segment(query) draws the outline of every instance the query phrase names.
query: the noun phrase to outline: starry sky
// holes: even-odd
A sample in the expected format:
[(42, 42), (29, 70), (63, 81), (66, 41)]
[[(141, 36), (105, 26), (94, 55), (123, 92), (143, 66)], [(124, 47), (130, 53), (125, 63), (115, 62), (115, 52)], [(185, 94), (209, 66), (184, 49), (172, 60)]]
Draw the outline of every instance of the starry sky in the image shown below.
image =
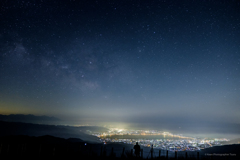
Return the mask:
[[(184, 0), (175, 1), (171, 0), (155, 0), (151, 1), (143, 0), (100, 0), (96, 1), (90, 0), (73, 1), (45, 0), (38, 1), (30, 0), (18, 0), (8, 1), (1, 1), (0, 20), (0, 114), (28, 114), (54, 116), (72, 123), (96, 125), (105, 124), (141, 124), (157, 126), (161, 124), (175, 125), (179, 128), (189, 124), (193, 126), (215, 124), (227, 126), (232, 125), (240, 125), (240, 2), (236, 0), (225, 1), (221, 0), (216, 1)], [(239, 129), (236, 133), (240, 133)]]

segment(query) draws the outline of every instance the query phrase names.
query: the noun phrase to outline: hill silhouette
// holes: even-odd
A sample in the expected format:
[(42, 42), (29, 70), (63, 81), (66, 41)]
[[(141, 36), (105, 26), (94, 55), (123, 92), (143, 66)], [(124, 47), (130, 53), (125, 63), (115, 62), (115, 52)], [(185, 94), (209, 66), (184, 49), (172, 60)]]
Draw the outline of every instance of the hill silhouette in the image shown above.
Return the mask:
[(10, 122), (0, 121), (0, 130), (1, 128), (0, 136), (16, 135), (20, 135), (37, 136), (37, 137), (40, 136), (49, 135), (53, 136), (67, 139), (70, 138), (78, 138), (82, 139), (86, 141), (92, 142), (99, 143), (99, 141), (97, 137), (85, 133), (86, 129), (86, 126), (84, 129), (80, 127), (64, 126), (46, 125), (40, 124), (36, 124), (17, 122)]
[[(46, 158), (57, 159), (61, 158), (82, 159), (137, 159), (130, 149), (131, 149), (131, 146), (124, 144), (115, 144), (113, 143), (107, 146), (97, 143), (87, 143), (81, 139), (75, 138), (70, 138), (66, 139), (52, 136), (48, 135), (36, 137), (32, 136), (20, 135), (13, 135), (9, 136), (0, 136), (0, 158), (3, 159), (21, 158), (30, 159)], [(210, 159), (214, 160), (221, 159), (235, 160), (239, 159), (240, 145), (228, 145), (226, 146), (221, 146), (209, 148), (204, 150), (200, 151), (199, 157), (197, 157), (197, 152), (187, 152), (188, 156), (187, 159), (199, 159), (204, 160)], [(175, 154), (174, 152), (167, 154), (169, 155), (167, 158), (164, 151), (161, 152), (161, 156), (158, 155), (158, 150), (154, 150), (156, 154), (153, 155), (153, 159), (175, 159)], [(186, 152), (177, 152), (177, 159), (186, 159)], [(120, 154), (115, 154), (118, 152), (117, 147), (122, 147), (126, 148), (125, 150), (121, 149)], [(144, 152), (148, 155), (150, 150), (144, 147)], [(141, 159), (148, 159), (151, 157), (149, 156), (145, 156)], [(225, 156), (231, 152), (232, 156)], [(221, 157), (221, 154), (226, 155)]]
[(30, 114), (26, 115), (22, 114), (18, 114), (2, 115), (0, 113), (0, 121), (15, 122), (33, 123), (44, 124), (58, 124), (62, 121), (61, 120), (55, 117), (43, 116), (37, 116)]
[[(25, 158), (31, 158), (35, 157), (44, 158), (48, 157), (57, 158), (72, 158), (76, 158), (77, 157), (81, 159), (97, 158), (98, 159), (121, 159), (125, 158), (131, 159), (135, 159), (134, 154), (131, 153), (132, 145), (121, 143), (109, 143), (106, 145), (102, 144), (97, 137), (89, 135), (85, 133), (87, 130), (91, 130), (95, 129), (95, 131), (101, 130), (105, 130), (107, 128), (99, 127), (89, 126), (83, 127), (59, 126), (34, 124), (15, 122), (8, 122), (0, 121), (0, 153), (1, 159), (7, 158), (17, 158), (21, 156)], [(224, 146), (218, 146), (209, 148), (199, 151), (199, 159), (240, 159), (239, 155), (240, 149), (240, 145), (226, 145)], [(143, 150), (143, 158), (149, 158), (150, 148), (145, 147), (141, 147)], [(188, 158), (197, 159), (197, 152), (188, 152)], [(184, 159), (186, 152), (177, 152), (177, 159)], [(162, 150), (160, 155), (161, 159), (166, 159), (166, 151)], [(159, 150), (154, 149), (154, 154), (153, 158), (159, 158)], [(170, 159), (175, 157), (175, 152), (168, 152), (168, 158)], [(124, 155), (123, 152), (123, 148), (125, 148)], [(231, 152), (231, 156), (229, 155)]]

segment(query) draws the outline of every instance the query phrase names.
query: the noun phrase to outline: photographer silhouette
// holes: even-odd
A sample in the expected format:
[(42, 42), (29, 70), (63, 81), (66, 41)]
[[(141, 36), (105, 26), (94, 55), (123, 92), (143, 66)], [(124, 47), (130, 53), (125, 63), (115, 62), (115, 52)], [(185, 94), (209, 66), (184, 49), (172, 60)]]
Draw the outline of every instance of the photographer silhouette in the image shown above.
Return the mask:
[(139, 157), (140, 155), (140, 146), (139, 146), (137, 141), (135, 146), (134, 144), (135, 153), (136, 157)]

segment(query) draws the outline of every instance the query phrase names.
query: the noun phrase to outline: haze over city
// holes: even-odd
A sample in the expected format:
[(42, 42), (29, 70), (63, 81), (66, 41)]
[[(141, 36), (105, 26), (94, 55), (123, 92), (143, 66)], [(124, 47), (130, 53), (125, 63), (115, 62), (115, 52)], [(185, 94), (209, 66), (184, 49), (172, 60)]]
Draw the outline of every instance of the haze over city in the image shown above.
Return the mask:
[(28, 0), (1, 1), (0, 24), (0, 114), (6, 115), (13, 114), (31, 114), (39, 116), (44, 115), (61, 119), (63, 124), (74, 125), (105, 125), (117, 127), (150, 128), (177, 133), (182, 133), (227, 135), (231, 137), (239, 137), (240, 131), (240, 1), (192, 1), (167, 1), (163, 0), (155, 1), (140, 1), (130, 0), (113, 1), (107, 0), (101, 1), (83, 0), (79, 1), (69, 0), (65, 1), (51, 0), (32, 1)]

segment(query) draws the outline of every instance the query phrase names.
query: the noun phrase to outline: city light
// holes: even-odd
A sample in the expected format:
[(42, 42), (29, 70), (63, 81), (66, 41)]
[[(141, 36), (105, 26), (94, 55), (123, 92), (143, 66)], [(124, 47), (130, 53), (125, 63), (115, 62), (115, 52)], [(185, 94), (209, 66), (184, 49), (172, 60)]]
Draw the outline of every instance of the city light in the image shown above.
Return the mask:
[[(229, 140), (225, 138), (217, 139), (197, 138), (189, 137), (181, 135), (173, 134), (169, 132), (165, 132), (153, 130), (130, 130), (114, 128), (109, 128), (109, 130), (106, 134), (105, 132), (101, 133), (97, 133), (91, 134), (98, 137), (99, 137), (99, 139), (103, 144), (107, 144), (107, 142), (118, 142), (133, 145), (135, 145), (136, 141), (140, 145), (145, 147), (149, 147), (153, 146), (153, 148), (157, 148), (162, 150), (177, 151), (196, 151), (202, 149), (220, 145), (222, 145), (221, 142), (229, 141)], [(150, 138), (151, 136), (155, 136), (155, 138)]]

